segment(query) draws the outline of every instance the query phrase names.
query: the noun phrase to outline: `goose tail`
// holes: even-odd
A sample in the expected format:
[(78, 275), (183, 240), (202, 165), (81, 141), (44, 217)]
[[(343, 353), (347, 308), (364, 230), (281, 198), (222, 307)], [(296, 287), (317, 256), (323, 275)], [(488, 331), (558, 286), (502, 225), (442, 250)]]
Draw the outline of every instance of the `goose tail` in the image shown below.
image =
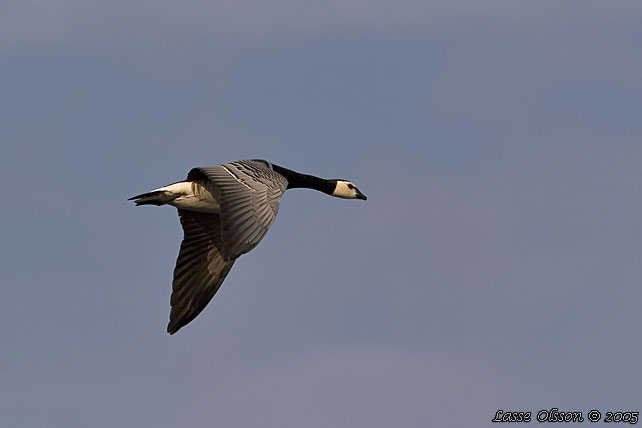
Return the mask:
[(164, 205), (170, 202), (176, 198), (176, 195), (170, 192), (162, 190), (153, 191), (134, 196), (128, 199), (128, 200), (136, 202), (136, 206), (145, 205), (154, 205), (159, 206)]

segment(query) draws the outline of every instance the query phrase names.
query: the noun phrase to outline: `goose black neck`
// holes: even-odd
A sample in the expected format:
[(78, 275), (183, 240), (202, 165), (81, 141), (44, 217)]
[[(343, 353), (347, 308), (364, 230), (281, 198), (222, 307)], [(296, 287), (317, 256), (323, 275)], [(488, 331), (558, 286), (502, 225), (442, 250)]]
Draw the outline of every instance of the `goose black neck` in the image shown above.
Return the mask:
[(287, 189), (300, 188), (307, 188), (317, 190), (330, 195), (334, 192), (337, 183), (333, 180), (328, 180), (313, 176), (299, 173), (273, 164), (274, 171), (284, 176), (288, 181)]

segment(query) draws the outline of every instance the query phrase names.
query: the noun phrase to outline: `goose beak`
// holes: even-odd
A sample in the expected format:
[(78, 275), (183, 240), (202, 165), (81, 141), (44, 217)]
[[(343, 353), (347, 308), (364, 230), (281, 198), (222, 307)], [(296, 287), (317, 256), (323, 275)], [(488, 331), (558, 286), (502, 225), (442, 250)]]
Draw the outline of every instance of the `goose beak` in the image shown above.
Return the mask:
[(367, 200), (367, 197), (358, 190), (357, 189), (357, 193), (356, 198), (362, 200)]

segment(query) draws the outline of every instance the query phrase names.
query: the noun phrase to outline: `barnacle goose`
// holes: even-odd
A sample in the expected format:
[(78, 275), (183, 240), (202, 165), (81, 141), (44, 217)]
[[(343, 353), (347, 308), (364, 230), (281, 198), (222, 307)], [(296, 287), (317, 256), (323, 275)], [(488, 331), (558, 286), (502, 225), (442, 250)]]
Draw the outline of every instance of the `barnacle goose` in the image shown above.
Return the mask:
[(170, 205), (176, 207), (184, 233), (173, 276), (170, 317), (167, 332), (171, 335), (193, 320), (206, 306), (216, 293), (238, 257), (256, 247), (270, 227), (278, 211), (281, 196), (285, 190), (295, 188), (308, 188), (317, 190), (336, 197), (348, 199), (367, 199), (352, 182), (340, 179), (329, 180), (299, 173), (259, 159), (253, 160), (241, 160), (216, 166), (192, 168), (186, 179), (130, 198), (138, 205)]

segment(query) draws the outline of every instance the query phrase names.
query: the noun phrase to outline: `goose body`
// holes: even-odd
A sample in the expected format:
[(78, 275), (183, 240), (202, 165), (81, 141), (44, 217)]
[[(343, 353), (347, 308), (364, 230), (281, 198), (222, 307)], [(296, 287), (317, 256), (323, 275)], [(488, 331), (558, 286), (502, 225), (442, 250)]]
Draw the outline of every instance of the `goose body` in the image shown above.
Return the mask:
[(281, 197), (288, 188), (310, 188), (337, 197), (348, 199), (367, 199), (352, 183), (346, 180), (328, 180), (295, 172), (263, 160), (241, 160), (234, 162), (208, 167), (193, 168), (184, 181), (171, 184), (131, 198), (137, 205), (168, 205), (176, 207), (184, 234), (174, 272), (172, 288), (170, 318), (167, 330), (169, 334), (173, 334), (190, 322), (203, 310), (217, 291), (237, 258), (253, 249), (266, 234), (277, 214)]

